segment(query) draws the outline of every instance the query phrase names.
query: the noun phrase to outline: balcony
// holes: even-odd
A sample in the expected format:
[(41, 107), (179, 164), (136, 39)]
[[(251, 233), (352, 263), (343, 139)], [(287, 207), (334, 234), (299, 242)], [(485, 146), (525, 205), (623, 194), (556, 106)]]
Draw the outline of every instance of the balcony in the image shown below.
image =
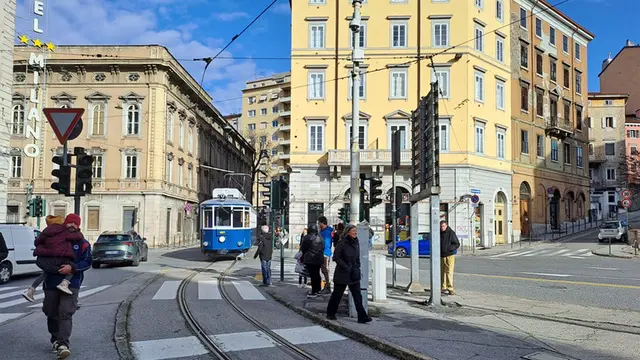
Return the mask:
[(290, 132), (291, 130), (291, 125), (287, 124), (285, 125), (279, 125), (279, 131), (284, 132)]
[(280, 146), (290, 146), (291, 142), (291, 140), (289, 139), (281, 139), (283, 138), (279, 139), (277, 143), (279, 147)]
[(571, 122), (562, 120), (557, 118), (551, 119), (546, 123), (546, 127), (545, 131), (547, 135), (551, 136), (556, 137), (561, 140), (563, 140), (568, 137), (571, 137), (574, 133), (573, 126)]
[(609, 188), (613, 188), (619, 186), (618, 181), (616, 180), (607, 180), (597, 179), (597, 181), (591, 181), (590, 184), (591, 189), (596, 190), (605, 190)]
[(291, 96), (283, 96), (285, 97), (280, 97), (279, 100), (281, 103), (290, 103), (291, 101)]
[(291, 111), (289, 110), (280, 110), (282, 111), (278, 111), (280, 112), (278, 113), (280, 117), (287, 118), (291, 116)]
[[(387, 149), (374, 149), (368, 150), (360, 150), (360, 165), (368, 165), (372, 166), (377, 165), (391, 165), (391, 150)], [(329, 150), (328, 165), (349, 166), (351, 157), (350, 154), (350, 150)], [(411, 154), (411, 150), (402, 150), (400, 155), (401, 159), (401, 166), (412, 166)]]
[(287, 174), (288, 172), (286, 168), (287, 167), (282, 166), (278, 166), (277, 170), (278, 174)]

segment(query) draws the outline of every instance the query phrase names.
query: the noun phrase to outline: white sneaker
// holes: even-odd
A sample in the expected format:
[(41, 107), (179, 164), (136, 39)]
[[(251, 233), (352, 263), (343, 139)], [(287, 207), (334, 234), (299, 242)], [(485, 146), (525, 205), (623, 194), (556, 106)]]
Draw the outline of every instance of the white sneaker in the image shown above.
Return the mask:
[(57, 359), (65, 359), (69, 357), (71, 353), (68, 347), (64, 345), (60, 345), (57, 349)]
[(64, 279), (57, 287), (60, 291), (64, 292), (70, 295), (73, 294), (69, 287), (70, 282), (68, 280)]
[(35, 294), (35, 290), (33, 287), (29, 287), (26, 292), (21, 295), (29, 302), (34, 302), (35, 300), (34, 296)]

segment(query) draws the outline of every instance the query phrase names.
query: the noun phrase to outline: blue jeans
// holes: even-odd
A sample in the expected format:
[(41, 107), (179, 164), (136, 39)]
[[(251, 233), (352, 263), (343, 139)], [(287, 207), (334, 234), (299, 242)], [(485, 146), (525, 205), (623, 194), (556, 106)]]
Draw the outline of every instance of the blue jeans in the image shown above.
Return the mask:
[(261, 269), (263, 281), (264, 286), (265, 285), (270, 285), (272, 284), (271, 277), (271, 260), (261, 260)]

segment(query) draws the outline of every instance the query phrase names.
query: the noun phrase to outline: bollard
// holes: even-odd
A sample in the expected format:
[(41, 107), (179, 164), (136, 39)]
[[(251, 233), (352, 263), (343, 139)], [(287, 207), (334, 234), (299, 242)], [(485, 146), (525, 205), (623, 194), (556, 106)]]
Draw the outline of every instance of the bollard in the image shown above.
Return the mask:
[(372, 281), (373, 293), (373, 302), (386, 301), (386, 292), (387, 288), (386, 279), (386, 256), (380, 255), (373, 255), (372, 257), (373, 277)]

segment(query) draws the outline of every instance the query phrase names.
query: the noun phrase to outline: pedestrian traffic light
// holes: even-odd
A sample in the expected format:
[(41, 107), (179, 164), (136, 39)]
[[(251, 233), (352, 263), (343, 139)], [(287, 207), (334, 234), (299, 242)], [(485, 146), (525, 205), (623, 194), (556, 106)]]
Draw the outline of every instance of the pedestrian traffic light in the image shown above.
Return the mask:
[(378, 179), (374, 178), (370, 178), (370, 208), (372, 208), (382, 203), (382, 199), (379, 197), (382, 195), (382, 191), (380, 188), (381, 184), (382, 186), (382, 181)]
[(42, 217), (44, 212), (43, 213), (43, 209), (44, 203), (43, 205), (44, 200), (39, 196), (37, 196), (37, 197), (33, 199), (33, 205), (34, 209), (33, 213), (33, 217)]
[(94, 160), (92, 156), (85, 153), (77, 154), (76, 171), (75, 194), (77, 196), (82, 196), (86, 194), (91, 194), (92, 186), (92, 177), (93, 179), (92, 165)]
[(58, 178), (57, 182), (52, 183), (51, 188), (58, 191), (59, 194), (70, 195), (70, 187), (71, 167), (68, 165), (71, 161), (71, 156), (67, 153), (67, 165), (64, 165), (64, 160), (62, 156), (54, 156), (52, 159), (53, 163), (58, 164), (60, 168), (52, 170), (51, 175)]
[(288, 184), (284, 178), (282, 178), (279, 183), (280, 199), (281, 209), (288, 209), (289, 205), (289, 188)]

